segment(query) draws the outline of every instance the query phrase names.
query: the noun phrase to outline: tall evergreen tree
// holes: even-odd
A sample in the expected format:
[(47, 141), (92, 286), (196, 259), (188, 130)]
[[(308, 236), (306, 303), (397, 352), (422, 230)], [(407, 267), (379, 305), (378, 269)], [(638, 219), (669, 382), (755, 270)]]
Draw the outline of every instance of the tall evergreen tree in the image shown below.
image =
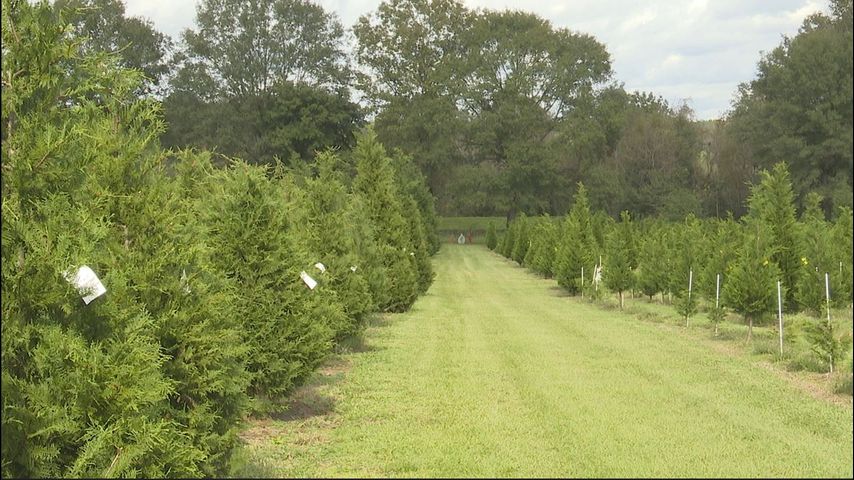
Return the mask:
[(583, 184), (579, 183), (573, 205), (564, 222), (564, 227), (559, 240), (556, 259), (555, 274), (558, 284), (572, 293), (577, 293), (581, 291), (581, 271), (582, 267), (592, 275), (593, 268), (597, 260), (594, 252), (596, 249), (587, 194)]
[(652, 300), (653, 296), (659, 293), (663, 294), (667, 287), (667, 272), (662, 263), (662, 259), (666, 257), (665, 233), (662, 225), (648, 224), (640, 244), (638, 260), (637, 285), (641, 292)]
[(498, 240), (494, 223), (490, 222), (487, 229), (486, 238), (486, 243), (487, 247), (491, 250), (496, 250), (498, 244)]
[(532, 222), (523, 212), (513, 221), (516, 225), (516, 237), (511, 255), (512, 259), (522, 266), (530, 244), (530, 231)]
[(317, 254), (310, 251), (302, 233), (303, 226), (295, 223), (301, 218), (292, 211), (300, 205), (287, 199), (288, 189), (297, 187), (279, 178), (270, 178), (266, 169), (235, 160), (228, 169), (214, 170), (209, 167), (197, 200), (197, 213), (209, 230), (211, 246), (216, 250), (215, 264), (238, 284), (237, 317), (242, 322), (245, 344), (250, 348), (248, 367), (253, 379), (249, 391), (257, 401), (255, 407), (261, 409), (275, 407), (266, 400), (275, 400), (301, 382), (319, 363), (330, 349), (336, 332), (346, 329), (347, 321), (343, 308), (336, 300), (333, 288), (317, 274), (319, 286), (312, 291), (301, 281), (301, 272), (313, 273)]
[[(65, 14), (47, 3), (2, 2), (2, 33), (4, 82), (2, 100), (2, 395), (2, 473), (4, 477), (214, 476), (221, 473), (237, 440), (235, 433), (246, 403), (245, 348), (240, 340), (237, 315), (232, 307), (233, 285), (214, 267), (212, 252), (178, 185), (167, 180), (163, 158), (154, 140), (163, 127), (156, 103), (137, 98), (143, 80), (138, 72), (123, 70), (116, 56), (84, 53), (62, 20)], [(88, 265), (106, 287), (106, 293), (87, 303), (65, 274)]]
[(632, 266), (632, 248), (634, 243), (631, 219), (628, 211), (622, 211), (621, 216), (621, 221), (614, 229), (608, 237), (606, 258), (604, 266), (604, 283), (609, 289), (618, 293), (620, 304), (621, 311), (624, 305), (624, 292), (634, 286), (634, 272)]
[(317, 256), (317, 260), (326, 268), (326, 272), (318, 272), (326, 282), (334, 288), (351, 322), (345, 330), (335, 333), (340, 336), (350, 334), (359, 329), (368, 313), (374, 310), (375, 304), (366, 275), (371, 269), (368, 256), (362, 255), (357, 246), (358, 242), (371, 241), (363, 236), (349, 217), (352, 196), (347, 190), (340, 167), (341, 161), (333, 151), (319, 153), (316, 159), (318, 177), (306, 180), (302, 205), (297, 211), (301, 216), (298, 220), (304, 227), (301, 231), (306, 234), (309, 247)]
[(797, 287), (803, 268), (802, 258), (804, 257), (803, 234), (800, 224), (796, 221), (794, 198), (787, 165), (781, 161), (775, 165), (772, 171), (761, 171), (761, 182), (751, 188), (748, 216), (757, 220), (767, 227), (773, 253), (771, 259), (781, 271), (781, 280), (787, 291), (784, 300), (787, 311), (796, 311), (798, 306), (796, 298)]
[(770, 228), (756, 220), (750, 220), (745, 228), (743, 242), (738, 251), (735, 262), (731, 264), (723, 290), (725, 303), (736, 312), (743, 315), (748, 324), (748, 340), (752, 340), (752, 332), (754, 321), (763, 315), (772, 313), (776, 304), (776, 283), (782, 274), (773, 259), (775, 248), (772, 241)]
[(825, 273), (835, 272), (836, 266), (833, 257), (829, 226), (824, 218), (824, 213), (820, 208), (821, 196), (812, 191), (806, 198), (804, 211), (801, 217), (801, 223), (804, 229), (804, 255), (801, 259), (803, 266), (803, 272), (799, 279), (797, 287), (796, 297), (801, 307), (822, 318), (825, 306)]
[(404, 311), (414, 302), (418, 292), (418, 274), (409, 254), (414, 251), (413, 236), (409, 224), (404, 215), (403, 205), (395, 180), (395, 174), (389, 157), (371, 129), (368, 129), (359, 136), (354, 153), (357, 164), (357, 173), (353, 183), (353, 191), (362, 197), (369, 217), (376, 229), (376, 237), (389, 281), (386, 296), (378, 299), (380, 308), (385, 311)]

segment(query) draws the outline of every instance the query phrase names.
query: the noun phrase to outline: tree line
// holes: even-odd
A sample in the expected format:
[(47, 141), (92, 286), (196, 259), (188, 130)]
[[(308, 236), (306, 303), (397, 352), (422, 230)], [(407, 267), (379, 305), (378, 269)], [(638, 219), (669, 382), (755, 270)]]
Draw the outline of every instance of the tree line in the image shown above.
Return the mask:
[[(419, 169), (406, 154), (387, 151), (370, 128), (357, 132), (352, 150), (326, 150), (316, 155), (310, 171), (255, 164), (197, 149), (167, 150), (157, 140), (165, 129), (161, 103), (139, 92), (151, 86), (140, 70), (124, 68), (126, 59), (88, 47), (60, 6), (2, 1), (2, 393), (2, 473), (4, 477), (218, 477), (229, 473), (241, 423), (247, 413), (282, 411), (286, 394), (306, 379), (338, 343), (362, 329), (371, 313), (406, 311), (433, 280), (429, 256), (438, 249), (433, 202)], [(81, 284), (87, 273), (100, 283)]]
[(612, 73), (610, 56), (604, 45), (591, 35), (556, 26), (534, 14), (521, 11), (472, 10), (456, 0), (386, 0), (347, 30), (334, 14), (307, 0), (204, 0), (198, 4), (195, 25), (174, 41), (155, 31), (150, 22), (125, 16), (120, 0), (64, 0), (58, 3), (76, 12), (70, 22), (88, 38), (84, 48), (116, 50), (126, 65), (142, 69), (148, 77), (147, 91), (160, 92), (168, 125), (160, 137), (165, 147), (200, 147), (260, 164), (282, 163), (302, 168), (324, 147), (351, 148), (359, 128), (370, 118), (383, 145), (410, 153), (426, 178), (440, 214), (455, 216), (559, 215), (567, 209), (580, 181), (589, 187), (591, 205), (617, 218), (624, 209), (639, 217), (658, 216), (676, 221), (691, 212), (700, 217), (743, 216), (750, 182), (759, 181), (759, 172), (783, 160), (791, 172), (798, 207), (804, 206), (809, 192), (822, 194), (821, 208), (830, 216), (841, 206), (852, 207), (852, 1), (830, 0), (828, 11), (806, 17), (798, 33), (759, 59), (757, 77), (740, 85), (729, 113), (721, 120), (697, 121), (688, 105), (672, 105), (652, 92), (627, 92)]

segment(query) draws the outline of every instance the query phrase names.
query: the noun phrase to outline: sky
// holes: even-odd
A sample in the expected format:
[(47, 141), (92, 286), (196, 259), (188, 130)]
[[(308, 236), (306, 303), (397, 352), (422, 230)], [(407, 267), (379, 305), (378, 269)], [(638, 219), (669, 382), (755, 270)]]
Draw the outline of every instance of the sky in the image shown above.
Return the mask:
[[(768, 52), (780, 44), (784, 35), (794, 37), (805, 16), (820, 11), (827, 11), (827, 2), (818, 0), (657, 0), (639, 2), (635, 0), (573, 0), (551, 1), (513, 0), (463, 0), (470, 9), (484, 8), (494, 10), (514, 9), (533, 12), (551, 21), (554, 26), (592, 35), (606, 47), (611, 56), (614, 78), (629, 91), (647, 91), (663, 97), (673, 104), (688, 103), (699, 120), (719, 118), (729, 110), (739, 83), (750, 81), (755, 77), (761, 52)], [(196, 0), (125, 0), (127, 15), (149, 18), (157, 29), (177, 40), (184, 29), (194, 27)], [(352, 26), (360, 16), (375, 11), (381, 0), (315, 0), (326, 9), (336, 13), (345, 27)]]

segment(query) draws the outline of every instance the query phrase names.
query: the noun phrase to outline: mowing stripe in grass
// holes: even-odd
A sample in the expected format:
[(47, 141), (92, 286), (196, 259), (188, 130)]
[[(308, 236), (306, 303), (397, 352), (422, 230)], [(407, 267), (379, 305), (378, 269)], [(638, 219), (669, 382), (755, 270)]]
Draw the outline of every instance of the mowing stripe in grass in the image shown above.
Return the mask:
[[(280, 422), (276, 437), (256, 451), (273, 466), (277, 475), (296, 476), (841, 476), (852, 477), (852, 409), (815, 400), (746, 358), (725, 356), (689, 339), (562, 295), (551, 281), (543, 280), (480, 247), (445, 245), (435, 259), (436, 282), (408, 313), (388, 316), (384, 325), (367, 331), (368, 350), (346, 355), (354, 366), (341, 382), (324, 387), (337, 400), (331, 421)], [(309, 445), (295, 445), (296, 438), (324, 438)]]

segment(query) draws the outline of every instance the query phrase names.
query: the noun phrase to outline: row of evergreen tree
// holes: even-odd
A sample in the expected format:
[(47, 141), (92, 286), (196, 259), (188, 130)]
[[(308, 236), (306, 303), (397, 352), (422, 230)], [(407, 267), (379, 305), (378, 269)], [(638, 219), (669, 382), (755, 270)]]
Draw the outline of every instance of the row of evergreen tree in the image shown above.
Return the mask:
[[(249, 412), (277, 409), (282, 396), (304, 380), (342, 338), (359, 330), (371, 312), (406, 310), (433, 280), (428, 256), (438, 249), (432, 200), (423, 178), (408, 156), (387, 153), (371, 130), (361, 133), (354, 151), (320, 153), (309, 176), (284, 169), (254, 166), (236, 159), (217, 166), (208, 152), (163, 150), (156, 141), (164, 127), (158, 102), (137, 96), (141, 73), (120, 68), (115, 56), (82, 53), (68, 27), (48, 3), (19, 2), (13, 13), (3, 1), (2, 198), (2, 475), (12, 477), (218, 476), (227, 471), (241, 419)], [(93, 269), (107, 289), (105, 294), (86, 304), (64, 273), (85, 265)], [(313, 277), (318, 284), (311, 289), (300, 275)]]
[[(789, 313), (804, 311), (821, 318), (826, 312), (825, 273), (829, 276), (832, 306), (847, 307), (852, 303), (852, 210), (841, 206), (832, 222), (826, 220), (820, 205), (821, 197), (814, 193), (808, 195), (806, 206), (798, 218), (787, 166), (781, 162), (770, 171), (761, 171), (761, 182), (751, 187), (747, 215), (739, 221), (731, 219), (698, 219), (690, 214), (683, 222), (671, 223), (655, 219), (633, 222), (629, 213), (624, 210), (618, 223), (606, 215), (591, 213), (585, 188), (580, 183), (571, 208), (564, 218), (519, 216), (510, 223), (504, 235), (499, 239), (492, 225), (487, 234), (487, 247), (546, 277), (552, 277), (568, 292), (596, 299), (608, 291), (618, 294), (621, 309), (625, 292), (635, 292), (652, 298), (657, 295), (670, 297), (680, 314), (687, 319), (697, 311), (699, 298), (704, 298), (710, 306), (710, 317), (715, 323), (724, 318), (725, 308), (742, 315), (749, 326), (749, 337), (755, 321), (777, 313), (777, 282), (781, 281), (784, 310)], [(843, 345), (829, 322), (816, 322), (811, 334), (824, 359), (839, 358)]]

